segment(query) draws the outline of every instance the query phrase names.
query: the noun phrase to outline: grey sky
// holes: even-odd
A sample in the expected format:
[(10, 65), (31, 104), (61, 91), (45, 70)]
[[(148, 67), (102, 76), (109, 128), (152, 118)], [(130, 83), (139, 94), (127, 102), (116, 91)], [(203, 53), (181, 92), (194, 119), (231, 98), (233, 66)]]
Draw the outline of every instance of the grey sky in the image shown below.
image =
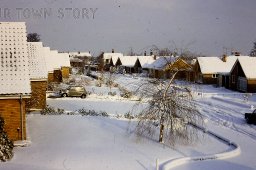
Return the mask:
[[(242, 52), (242, 54), (247, 55), (252, 47), (253, 43), (256, 39), (256, 0), (75, 0), (0, 0), (0, 21), (26, 21), (28, 32), (36, 32), (40, 34), (44, 45), (60, 51), (92, 51), (95, 55), (102, 51), (109, 51), (113, 48), (118, 52), (128, 52), (130, 48), (139, 53), (149, 49), (148, 47), (154, 44), (162, 48), (167, 47), (171, 49), (176, 48), (187, 48), (194, 52), (201, 53), (210, 56), (220, 55), (224, 52), (224, 48), (237, 50)], [(32, 14), (29, 17), (28, 13), (43, 8), (46, 10), (46, 17), (35, 18)], [(4, 16), (4, 8), (8, 8), (9, 14)], [(67, 13), (68, 12), (75, 12), (75, 16)], [(66, 9), (67, 8), (72, 8), (72, 10)]]

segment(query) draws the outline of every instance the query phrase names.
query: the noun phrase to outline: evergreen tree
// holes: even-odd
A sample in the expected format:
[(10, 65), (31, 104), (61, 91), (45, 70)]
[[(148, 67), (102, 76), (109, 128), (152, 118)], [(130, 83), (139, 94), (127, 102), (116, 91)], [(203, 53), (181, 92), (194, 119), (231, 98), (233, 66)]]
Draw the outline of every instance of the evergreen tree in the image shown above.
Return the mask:
[(255, 40), (252, 50), (251, 48), (250, 56), (256, 57), (256, 42)]
[(8, 139), (8, 137), (5, 131), (4, 130), (4, 120), (1, 116), (0, 118), (0, 161), (3, 161), (4, 162), (12, 158), (13, 157), (13, 153), (12, 151), (14, 146), (12, 141)]

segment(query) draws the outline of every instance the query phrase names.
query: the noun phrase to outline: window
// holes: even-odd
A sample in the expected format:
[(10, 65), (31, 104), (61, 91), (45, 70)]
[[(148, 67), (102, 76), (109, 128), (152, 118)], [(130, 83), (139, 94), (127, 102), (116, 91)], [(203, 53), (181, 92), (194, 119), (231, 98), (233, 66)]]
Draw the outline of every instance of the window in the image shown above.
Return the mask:
[(216, 74), (212, 74), (212, 78), (217, 78), (219, 76)]

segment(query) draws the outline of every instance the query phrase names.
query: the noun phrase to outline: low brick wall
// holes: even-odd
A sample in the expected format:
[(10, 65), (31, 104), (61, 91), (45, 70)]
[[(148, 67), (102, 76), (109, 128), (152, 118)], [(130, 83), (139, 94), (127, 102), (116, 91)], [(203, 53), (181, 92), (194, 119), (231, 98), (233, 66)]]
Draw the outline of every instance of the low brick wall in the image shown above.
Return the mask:
[[(21, 107), (19, 99), (0, 99), (0, 116), (3, 117), (5, 122), (4, 129), (7, 133), (9, 138), (14, 141), (21, 140), (22, 138), (21, 128), (21, 124), (20, 107)], [(25, 102), (26, 101), (22, 100), (22, 104), (23, 122), (23, 133), (24, 141), (26, 138), (26, 128), (25, 109)]]
[(45, 108), (46, 106), (46, 99), (47, 81), (45, 80), (41, 80), (43, 81), (31, 81), (31, 88), (32, 92), (31, 94), (31, 98), (26, 100), (26, 105), (28, 110), (41, 110)]

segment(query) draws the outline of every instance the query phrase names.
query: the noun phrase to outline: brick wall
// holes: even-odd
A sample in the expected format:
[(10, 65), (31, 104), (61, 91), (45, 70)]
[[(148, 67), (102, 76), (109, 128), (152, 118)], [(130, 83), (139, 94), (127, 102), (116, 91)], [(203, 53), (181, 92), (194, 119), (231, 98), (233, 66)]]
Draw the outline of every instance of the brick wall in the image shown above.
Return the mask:
[(53, 82), (58, 82), (58, 83), (62, 82), (62, 74), (61, 70), (54, 70), (53, 77)]
[[(5, 122), (4, 129), (7, 133), (9, 138), (14, 141), (23, 139), (22, 138), (21, 133), (21, 126), (20, 107), (20, 103), (19, 99), (0, 99), (0, 116), (3, 117)], [(23, 121), (23, 134), (25, 140), (26, 138), (26, 128), (25, 109), (25, 102), (23, 99), (22, 103)], [(16, 129), (20, 129), (19, 131)]]
[(40, 110), (45, 108), (46, 106), (46, 95), (47, 85), (47, 81), (31, 81), (31, 88), (32, 92), (31, 94), (31, 98), (26, 100), (26, 105), (29, 111), (30, 110)]
[(63, 79), (68, 79), (69, 77), (70, 71), (69, 73), (70, 68), (68, 67), (63, 67), (61, 68), (62, 76)]
[(48, 83), (50, 83), (54, 81), (54, 76), (53, 72), (49, 73), (48, 74)]

